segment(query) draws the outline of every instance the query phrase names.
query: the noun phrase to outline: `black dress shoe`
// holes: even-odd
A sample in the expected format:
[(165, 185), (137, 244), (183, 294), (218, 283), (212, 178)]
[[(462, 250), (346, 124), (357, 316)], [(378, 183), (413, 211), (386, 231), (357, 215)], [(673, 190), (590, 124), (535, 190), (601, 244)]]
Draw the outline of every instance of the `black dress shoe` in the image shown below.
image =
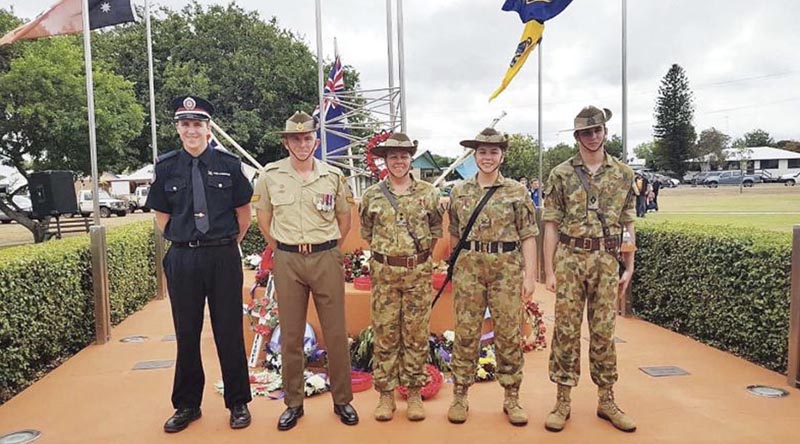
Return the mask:
[(201, 409), (199, 408), (181, 408), (177, 409), (174, 415), (170, 417), (164, 425), (164, 431), (168, 433), (175, 433), (184, 430), (191, 422), (200, 418), (201, 416)]
[(241, 404), (233, 407), (230, 411), (230, 427), (233, 429), (238, 429), (245, 428), (249, 426), (251, 422), (251, 415), (246, 404)]
[(359, 420), (358, 415), (355, 409), (349, 403), (344, 405), (334, 405), (334, 413), (340, 417), (341, 422), (347, 425), (354, 425), (358, 424)]
[(283, 431), (289, 430), (294, 427), (297, 423), (298, 419), (304, 415), (303, 405), (298, 407), (288, 407), (282, 414), (279, 419), (278, 424), (278, 430)]

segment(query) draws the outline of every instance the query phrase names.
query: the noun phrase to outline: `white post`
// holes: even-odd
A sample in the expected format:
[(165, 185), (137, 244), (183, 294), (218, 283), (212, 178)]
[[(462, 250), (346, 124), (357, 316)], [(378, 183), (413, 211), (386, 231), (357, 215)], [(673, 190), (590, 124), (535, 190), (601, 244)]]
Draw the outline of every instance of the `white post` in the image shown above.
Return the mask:
[(622, 0), (622, 132), (623, 162), (627, 164), (628, 162), (628, 147), (627, 130), (628, 120), (627, 113), (628, 109), (627, 100), (627, 31), (627, 0)]
[(405, 79), (404, 50), (403, 12), (403, 0), (397, 0), (397, 20), (398, 42), (398, 56), (399, 72), (400, 94), (401, 132), (406, 133), (407, 131), (407, 115)]
[(321, 6), (321, 0), (316, 0), (316, 29), (317, 51), (319, 101), (319, 118), (320, 138), (322, 153), (322, 157), (323, 161), (327, 161), (327, 149), (325, 123), (327, 117), (325, 108), (324, 87), (323, 59), (322, 42), (322, 29)]
[(543, 108), (542, 91), (542, 68), (543, 64), (542, 57), (542, 49), (543, 39), (539, 41), (538, 50), (538, 134), (539, 156), (539, 172), (538, 176), (540, 187), (540, 199), (541, 197), (541, 190), (544, 186), (543, 177), (543, 152), (544, 150), (542, 133), (543, 131), (543, 125), (542, 112)]
[(394, 91), (394, 66), (393, 43), (391, 0), (386, 0), (386, 24), (388, 67), (388, 84), (390, 93), (389, 97), (390, 123), (392, 129), (394, 129), (396, 121), (396, 112), (394, 100), (392, 98), (392, 94)]

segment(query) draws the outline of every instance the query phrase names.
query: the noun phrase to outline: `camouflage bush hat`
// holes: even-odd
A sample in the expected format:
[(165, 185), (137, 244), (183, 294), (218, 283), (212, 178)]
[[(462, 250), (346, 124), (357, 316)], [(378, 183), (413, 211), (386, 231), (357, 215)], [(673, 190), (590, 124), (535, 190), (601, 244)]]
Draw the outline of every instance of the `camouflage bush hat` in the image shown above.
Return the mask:
[(278, 132), (282, 135), (297, 134), (312, 132), (316, 131), (316, 121), (309, 115), (302, 111), (296, 111), (285, 123), (285, 129)]
[(460, 144), (466, 147), (475, 149), (480, 145), (495, 145), (504, 150), (508, 147), (508, 139), (507, 135), (492, 128), (484, 128), (474, 139), (462, 140)]
[(379, 157), (386, 157), (390, 149), (400, 149), (408, 152), (413, 157), (417, 151), (418, 141), (414, 140), (412, 141), (405, 133), (395, 132), (382, 144), (373, 148), (372, 153)]
[(574, 126), (573, 131), (577, 131), (604, 125), (612, 118), (612, 112), (606, 108), (600, 109), (591, 105), (583, 108), (574, 119)]

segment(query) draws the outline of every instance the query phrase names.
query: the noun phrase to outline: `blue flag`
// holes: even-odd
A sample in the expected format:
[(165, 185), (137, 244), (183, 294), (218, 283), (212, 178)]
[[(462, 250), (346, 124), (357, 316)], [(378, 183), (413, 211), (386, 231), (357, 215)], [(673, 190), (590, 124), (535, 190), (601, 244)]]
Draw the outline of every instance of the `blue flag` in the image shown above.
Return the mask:
[[(336, 131), (343, 133), (348, 133), (347, 129), (340, 126), (347, 122), (341, 117), (345, 112), (344, 106), (339, 100), (337, 96), (339, 92), (344, 91), (344, 71), (339, 56), (337, 56), (325, 84), (324, 89), (325, 94), (333, 94), (333, 97), (324, 99), (324, 109), (322, 113), (325, 117), (326, 131), (325, 130), (327, 152), (329, 155), (340, 156), (348, 154), (338, 150), (348, 145), (351, 142), (346, 138), (331, 131), (328, 126), (337, 126)], [(317, 107), (311, 115), (319, 121), (320, 117), (319, 107)], [(322, 160), (322, 149), (315, 151), (315, 158)], [(317, 136), (320, 136), (320, 131), (317, 129)]]
[(506, 0), (501, 9), (505, 11), (516, 11), (520, 16), (523, 23), (535, 20), (542, 23), (554, 17), (560, 13), (570, 4), (572, 0)]

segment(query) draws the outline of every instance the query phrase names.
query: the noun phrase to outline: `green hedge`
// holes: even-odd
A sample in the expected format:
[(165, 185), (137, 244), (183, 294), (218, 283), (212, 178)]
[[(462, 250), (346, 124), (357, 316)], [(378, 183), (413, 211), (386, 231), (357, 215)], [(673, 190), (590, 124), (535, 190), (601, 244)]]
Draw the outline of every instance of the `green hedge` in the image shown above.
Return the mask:
[(739, 356), (772, 370), (786, 373), (787, 361), (790, 293), (791, 241), (790, 235), (728, 227), (715, 227), (678, 224), (656, 224), (637, 229), (638, 249), (633, 284), (633, 312), (641, 318)]
[[(19, 392), (45, 371), (77, 352), (94, 340), (94, 304), (92, 286), (89, 235), (0, 250), (0, 360), (0, 403)], [(155, 295), (156, 287), (152, 233), (152, 222), (144, 222), (115, 228), (107, 232), (109, 284), (112, 323), (117, 324), (144, 305)]]
[(261, 254), (265, 248), (266, 243), (258, 227), (255, 219), (253, 219), (249, 228), (241, 244), (242, 253), (245, 256), (253, 254)]

